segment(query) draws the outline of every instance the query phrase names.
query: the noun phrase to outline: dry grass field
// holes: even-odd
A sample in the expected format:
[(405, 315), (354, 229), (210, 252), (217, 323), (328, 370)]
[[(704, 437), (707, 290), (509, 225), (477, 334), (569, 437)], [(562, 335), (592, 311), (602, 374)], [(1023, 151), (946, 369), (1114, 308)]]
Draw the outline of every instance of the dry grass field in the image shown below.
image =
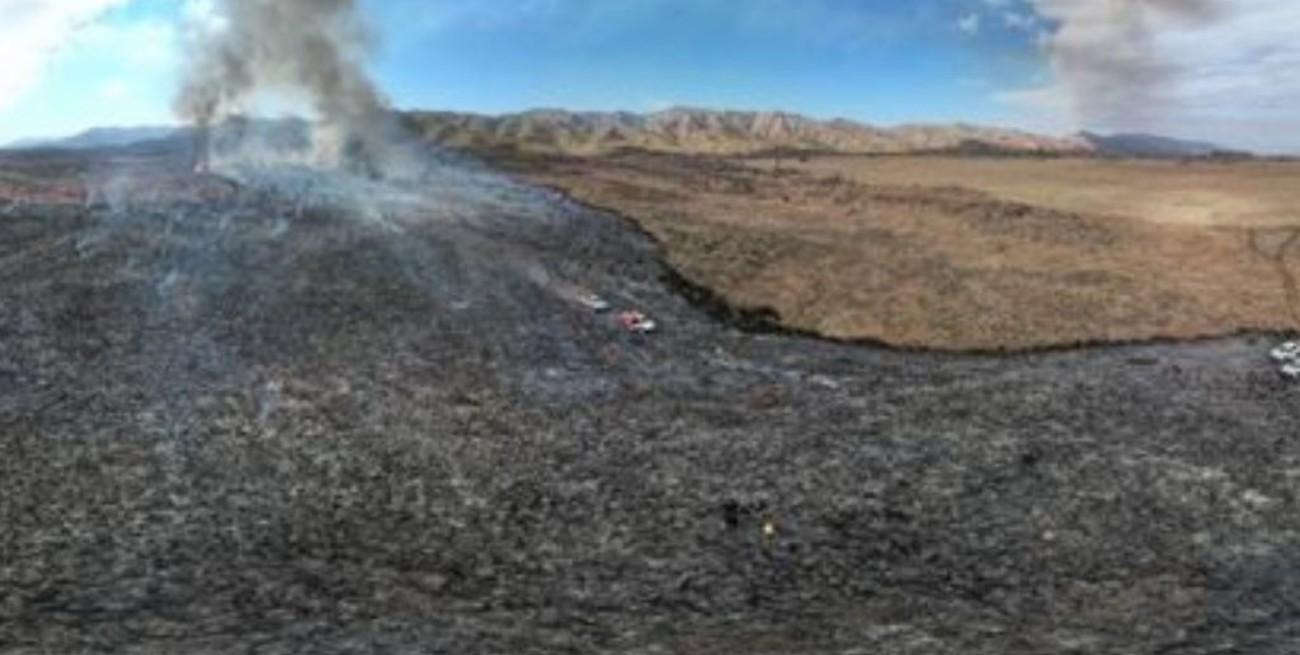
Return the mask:
[(817, 176), (843, 175), (861, 183), (892, 185), (960, 186), (988, 193), (1002, 199), (1072, 212), (1123, 217), (1171, 224), (1237, 227), (1300, 226), (1300, 163), (1268, 161), (1144, 160), (1106, 160), (1083, 158), (1040, 159), (1032, 158), (983, 159), (952, 157), (847, 157), (817, 157), (783, 164)]
[(1300, 254), (1300, 192), (1300, 164), (1277, 162), (1182, 162), (833, 156), (784, 161), (778, 170), (772, 161), (636, 153), (597, 158), (496, 155), (492, 161), (531, 180), (560, 188), (580, 200), (634, 217), (665, 246), (669, 259), (687, 277), (717, 291), (738, 306), (773, 309), (786, 325), (838, 338), (880, 340), (899, 346), (948, 350), (1011, 350), (1091, 343), (1214, 336), (1246, 330), (1288, 331), (1300, 327), (1300, 299), (1294, 278)]

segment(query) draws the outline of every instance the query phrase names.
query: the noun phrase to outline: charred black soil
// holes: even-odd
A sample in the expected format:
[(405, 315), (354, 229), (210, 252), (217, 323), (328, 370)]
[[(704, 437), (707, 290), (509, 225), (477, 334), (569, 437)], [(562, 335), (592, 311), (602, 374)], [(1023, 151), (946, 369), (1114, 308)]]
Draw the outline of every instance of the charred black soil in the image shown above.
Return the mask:
[[(380, 184), (301, 171), (234, 174), (238, 183), (173, 175), (175, 156), (156, 152), (124, 179), (86, 174), (68, 188), (97, 192), (91, 202), (9, 193), (0, 206), (0, 652), (405, 653), (543, 652), (820, 653), (1293, 652), (1300, 641), (1300, 390), (1277, 379), (1258, 337), (1000, 357), (908, 353), (741, 330), (678, 292), (655, 244), (621, 220), (453, 159), (435, 162), (418, 183)], [(658, 334), (630, 335), (580, 301), (588, 292), (656, 319)], [(24, 174), (25, 160), (8, 155), (0, 168)], [(104, 154), (82, 171), (113, 170)]]

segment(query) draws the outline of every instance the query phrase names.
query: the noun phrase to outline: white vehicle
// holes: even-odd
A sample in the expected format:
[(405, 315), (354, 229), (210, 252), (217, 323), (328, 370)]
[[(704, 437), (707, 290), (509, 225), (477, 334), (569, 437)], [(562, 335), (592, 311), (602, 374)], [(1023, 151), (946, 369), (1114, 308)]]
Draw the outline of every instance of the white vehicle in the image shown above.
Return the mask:
[(1291, 362), (1280, 367), (1279, 372), (1285, 377), (1292, 380), (1300, 380), (1300, 362)]
[(606, 300), (595, 294), (587, 294), (582, 296), (578, 299), (579, 303), (591, 310), (598, 313), (602, 313), (611, 310), (611, 304)]
[(1288, 341), (1279, 345), (1270, 352), (1270, 357), (1279, 367), (1279, 372), (1282, 376), (1291, 380), (1300, 380), (1300, 342)]
[(1285, 342), (1270, 352), (1271, 358), (1280, 363), (1289, 363), (1300, 362), (1300, 343), (1296, 342)]

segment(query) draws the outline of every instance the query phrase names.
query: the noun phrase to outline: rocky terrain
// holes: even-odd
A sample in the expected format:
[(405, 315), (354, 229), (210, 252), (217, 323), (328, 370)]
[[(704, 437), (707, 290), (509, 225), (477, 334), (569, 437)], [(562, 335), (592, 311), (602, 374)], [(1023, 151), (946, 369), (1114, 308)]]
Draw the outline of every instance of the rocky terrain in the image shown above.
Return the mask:
[[(0, 161), (0, 635), (0, 653), (999, 653), (1293, 653), (1300, 645), (1300, 391), (1266, 365), (1266, 337), (996, 357), (908, 353), (746, 330), (747, 319), (676, 275), (652, 239), (628, 222), (447, 155), (431, 154), (424, 169), (404, 181), (380, 182), (303, 169), (225, 169), (220, 176), (186, 176), (183, 155), (164, 148), (67, 156), (6, 154)], [(581, 301), (588, 292), (652, 316), (662, 327), (655, 335), (631, 335)]]

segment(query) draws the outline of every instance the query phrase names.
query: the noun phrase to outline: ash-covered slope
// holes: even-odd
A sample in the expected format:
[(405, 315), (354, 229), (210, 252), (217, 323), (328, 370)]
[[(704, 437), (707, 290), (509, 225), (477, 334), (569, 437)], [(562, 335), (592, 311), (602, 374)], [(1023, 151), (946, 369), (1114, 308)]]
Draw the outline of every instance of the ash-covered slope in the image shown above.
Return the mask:
[(542, 110), (497, 116), (444, 112), (413, 112), (406, 117), (417, 130), (439, 143), (460, 147), (503, 147), (551, 153), (591, 154), (632, 147), (659, 151), (714, 154), (744, 154), (781, 149), (849, 153), (901, 153), (971, 149), (1015, 153), (1088, 153), (1094, 148), (1085, 140), (1074, 137), (1057, 138), (1004, 129), (963, 125), (914, 125), (891, 128), (880, 128), (845, 120), (820, 121), (784, 112), (721, 111), (678, 108), (647, 114)]
[[(651, 242), (624, 222), (452, 159), (434, 159), (404, 183), (378, 182), (301, 168), (227, 169), (225, 176), (185, 176), (183, 153), (137, 153), (76, 160), (4, 155), (0, 198), (0, 571), (0, 652), (248, 653), (695, 652), (726, 653), (1293, 652), (1300, 636), (1299, 403), (1262, 360), (1263, 345), (1250, 339), (999, 358), (924, 355), (741, 332), (685, 298)], [(629, 335), (579, 301), (587, 291), (647, 313), (663, 326), (655, 336)]]

